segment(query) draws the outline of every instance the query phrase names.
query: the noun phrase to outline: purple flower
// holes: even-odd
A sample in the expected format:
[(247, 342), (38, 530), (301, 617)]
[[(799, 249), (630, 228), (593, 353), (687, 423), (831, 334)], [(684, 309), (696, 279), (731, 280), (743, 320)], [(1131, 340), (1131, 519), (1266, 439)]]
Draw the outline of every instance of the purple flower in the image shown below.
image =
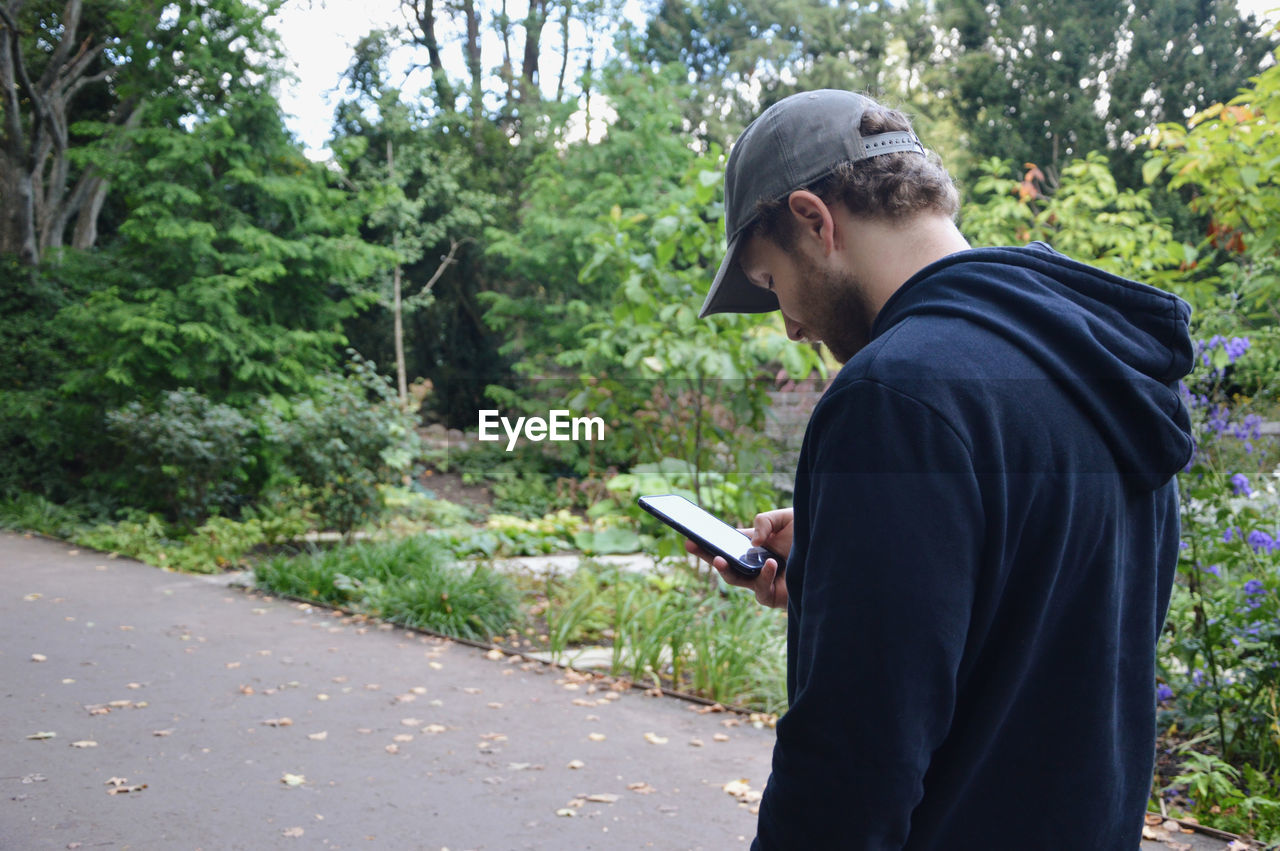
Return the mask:
[(1209, 573), (1215, 576), (1221, 576), (1220, 570), (1220, 566), (1215, 564), (1203, 568), (1205, 572)]
[(1159, 702), (1164, 702), (1172, 698), (1174, 694), (1171, 688), (1167, 685), (1163, 683), (1160, 683), (1157, 688), (1157, 698)]
[(1251, 596), (1262, 594), (1264, 590), (1262, 581), (1258, 579), (1252, 579), (1247, 581), (1243, 587), (1245, 594)]
[(1246, 475), (1242, 473), (1237, 473), (1232, 475), (1230, 480), (1234, 491), (1237, 496), (1251, 497), (1253, 493)]
[(1248, 543), (1255, 553), (1270, 552), (1280, 548), (1273, 537), (1269, 534), (1261, 530), (1255, 530), (1250, 532), (1247, 539)]

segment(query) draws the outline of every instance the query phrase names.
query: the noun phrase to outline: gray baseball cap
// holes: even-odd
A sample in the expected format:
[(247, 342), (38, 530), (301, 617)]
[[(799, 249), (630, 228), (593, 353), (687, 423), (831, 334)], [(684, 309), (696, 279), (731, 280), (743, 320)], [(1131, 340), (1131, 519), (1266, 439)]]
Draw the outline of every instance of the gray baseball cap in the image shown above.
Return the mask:
[(749, 282), (740, 266), (738, 256), (744, 233), (755, 218), (757, 203), (776, 199), (816, 182), (844, 162), (854, 162), (884, 154), (909, 151), (925, 154), (923, 147), (913, 132), (895, 131), (863, 137), (859, 130), (864, 111), (878, 106), (873, 100), (852, 92), (826, 89), (794, 94), (774, 104), (750, 124), (734, 144), (728, 160), (725, 179), (725, 198), (727, 251), (698, 316), (702, 318), (717, 313), (758, 313), (776, 310), (779, 306), (774, 294)]

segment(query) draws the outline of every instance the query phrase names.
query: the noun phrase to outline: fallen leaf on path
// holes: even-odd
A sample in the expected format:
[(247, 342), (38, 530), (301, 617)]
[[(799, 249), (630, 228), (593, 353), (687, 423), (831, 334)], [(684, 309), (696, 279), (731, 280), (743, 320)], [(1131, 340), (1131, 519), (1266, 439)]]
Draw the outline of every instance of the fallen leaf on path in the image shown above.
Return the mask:
[(470, 687), (463, 687), (461, 690), (465, 693), (471, 695), (477, 695), (482, 693), (482, 690), (480, 688)]
[(576, 817), (576, 811), (570, 808), (566, 808), (562, 808), (556, 811), (556, 815), (562, 817)]
[(392, 738), (394, 742), (401, 743), (406, 743), (414, 741), (414, 736), (411, 734), (398, 734)]
[(396, 744), (390, 744), (385, 747), (386, 752), (390, 754), (395, 755), (399, 753), (399, 746)]
[[(501, 660), (505, 656), (500, 650), (494, 649), (489, 651), (485, 654), (485, 658), (494, 661)], [(434, 666), (439, 663), (430, 663)]]
[(665, 744), (669, 741), (667, 737), (663, 737), (651, 732), (646, 732), (644, 735), (645, 740), (651, 744), (660, 745)]
[(656, 789), (646, 782), (635, 782), (628, 785), (628, 789), (633, 792), (646, 795), (656, 792)]
[(731, 740), (731, 738), (728, 734), (718, 733), (713, 735), (713, 740), (717, 742), (727, 742)]
[(606, 740), (606, 736), (601, 733), (588, 733), (588, 739), (597, 742)]
[(718, 713), (722, 713), (726, 711), (725, 707), (718, 703), (715, 703), (711, 705), (700, 707), (692, 707), (693, 711), (699, 714)]
[(445, 726), (433, 723), (422, 728), (423, 732), (434, 734), (445, 732), (447, 728)]
[(44, 740), (51, 739), (56, 737), (56, 732), (38, 732), (25, 737), (29, 740)]
[(488, 708), (493, 709), (503, 709), (503, 703), (499, 702), (489, 702), (487, 705)]
[(699, 738), (694, 738), (689, 741), (689, 745), (693, 747), (704, 747), (704, 742)]
[(44, 654), (32, 654), (31, 661), (39, 663), (47, 661), (47, 658)]
[(31, 593), (23, 597), (24, 601), (34, 601), (39, 600), (43, 595), (39, 593)]
[(147, 784), (138, 784), (140, 785), (126, 786), (118, 786), (107, 790), (107, 794), (112, 796), (120, 794), (124, 794), (142, 791), (147, 788)]
[(282, 836), (290, 838), (297, 838), (304, 835), (304, 829), (301, 827), (292, 827), (282, 831)]
[(328, 701), (330, 698), (328, 694), (320, 693), (322, 694), (317, 694), (316, 699), (319, 701)]
[(261, 723), (266, 726), (277, 727), (285, 727), (292, 726), (293, 722), (291, 718), (285, 717), (280, 718), (270, 719), (264, 719)]
[[(428, 666), (434, 670), (442, 670), (444, 666), (440, 662), (431, 661)], [(502, 658), (500, 652), (498, 658)]]
[(724, 791), (734, 797), (741, 803), (745, 805), (753, 804), (759, 802), (762, 796), (762, 792), (753, 790), (746, 779), (741, 779), (728, 782), (722, 788)]
[(306, 782), (305, 775), (286, 773), (281, 777), (281, 782), (289, 786), (294, 787), (302, 785)]
[(153, 731), (153, 736), (159, 737), (163, 737), (171, 735), (173, 733), (173, 729), (171, 728), (169, 729), (159, 730)]
[(98, 746), (97, 741), (87, 740), (80, 740), (70, 744), (71, 747), (80, 748), (93, 748)]
[(401, 725), (411, 727), (416, 727), (420, 726), (424, 723), (422, 719), (415, 718), (409, 717), (411, 718), (405, 718), (400, 721)]
[(574, 759), (569, 762), (566, 767), (569, 769), (574, 770), (581, 769), (585, 767), (585, 763), (580, 760)]
[(585, 796), (585, 800), (590, 802), (611, 804), (619, 800), (620, 795), (609, 793), (598, 793)]
[(134, 785), (130, 786), (127, 779), (120, 777), (110, 777), (104, 784), (112, 787), (106, 792), (110, 795), (122, 794), (140, 791), (148, 787), (144, 784)]

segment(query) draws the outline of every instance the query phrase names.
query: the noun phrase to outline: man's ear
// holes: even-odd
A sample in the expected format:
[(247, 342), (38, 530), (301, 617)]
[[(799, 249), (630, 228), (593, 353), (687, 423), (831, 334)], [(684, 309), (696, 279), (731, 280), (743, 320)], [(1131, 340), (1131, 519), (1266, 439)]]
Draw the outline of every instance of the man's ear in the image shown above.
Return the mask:
[(834, 219), (831, 210), (825, 202), (815, 194), (806, 190), (798, 190), (791, 193), (788, 199), (789, 208), (796, 221), (802, 240), (813, 240), (810, 245), (820, 250), (823, 256), (830, 254), (835, 247)]

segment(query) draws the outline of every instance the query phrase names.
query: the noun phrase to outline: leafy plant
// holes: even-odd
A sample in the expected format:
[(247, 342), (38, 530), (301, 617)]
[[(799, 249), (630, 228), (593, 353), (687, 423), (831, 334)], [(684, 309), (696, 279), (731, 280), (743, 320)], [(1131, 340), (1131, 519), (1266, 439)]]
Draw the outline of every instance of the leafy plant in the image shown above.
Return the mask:
[(483, 564), (466, 567), (450, 563), (450, 555), (429, 537), (419, 536), (388, 542), (366, 542), (290, 557), (276, 557), (255, 568), (257, 583), (275, 592), (365, 612), (389, 621), (463, 638), (478, 639), (501, 633), (517, 621), (518, 598), (510, 580)]
[(264, 411), (266, 438), (283, 464), (305, 489), (308, 501), (320, 522), (347, 535), (359, 525), (382, 517), (385, 507), (379, 487), (408, 470), (417, 452), (418, 441), (412, 416), (400, 406), (393, 390), (372, 364), (352, 352), (346, 375), (324, 375), (314, 397), (296, 400), (282, 413), (270, 407)]
[(252, 460), (251, 445), (256, 438), (254, 425), (245, 415), (230, 406), (216, 403), (188, 388), (164, 393), (150, 410), (137, 401), (106, 415), (107, 428), (124, 449), (124, 464), (115, 482), (128, 492), (131, 505), (167, 514), (171, 519), (193, 525), (214, 514), (235, 510), (246, 500)]

